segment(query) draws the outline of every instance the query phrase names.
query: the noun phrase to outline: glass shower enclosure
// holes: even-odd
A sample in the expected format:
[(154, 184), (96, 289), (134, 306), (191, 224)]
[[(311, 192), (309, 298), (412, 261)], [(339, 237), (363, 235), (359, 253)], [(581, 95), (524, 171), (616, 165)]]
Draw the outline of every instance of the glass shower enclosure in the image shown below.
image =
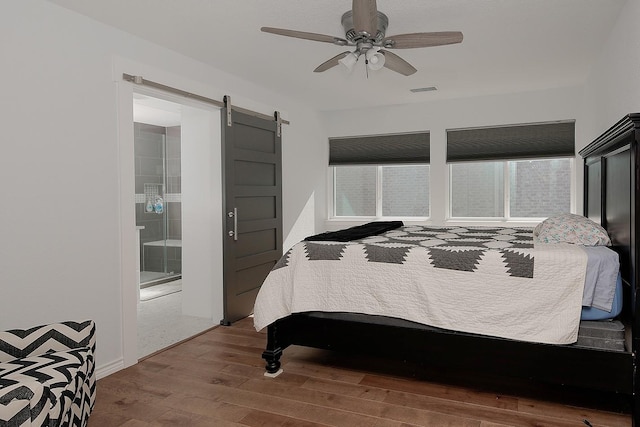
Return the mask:
[(140, 232), (140, 287), (142, 288), (181, 278), (182, 253), (181, 234), (181, 187), (180, 164), (180, 126), (172, 126), (168, 127), (136, 122), (134, 128), (136, 205), (136, 225)]

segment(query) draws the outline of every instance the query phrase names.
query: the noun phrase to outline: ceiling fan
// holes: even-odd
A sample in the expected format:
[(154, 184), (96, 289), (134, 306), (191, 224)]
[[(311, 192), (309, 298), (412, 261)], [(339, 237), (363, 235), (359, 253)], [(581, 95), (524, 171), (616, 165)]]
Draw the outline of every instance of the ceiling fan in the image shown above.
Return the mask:
[(345, 32), (344, 38), (314, 33), (269, 27), (262, 27), (260, 31), (279, 35), (335, 44), (339, 46), (353, 46), (356, 50), (343, 52), (319, 65), (313, 72), (322, 72), (343, 63), (350, 71), (363, 54), (367, 68), (373, 70), (377, 70), (384, 67), (406, 76), (413, 74), (417, 71), (412, 65), (387, 49), (396, 49), (419, 48), (461, 43), (463, 39), (463, 34), (457, 31), (449, 32), (433, 32), (411, 33), (386, 37), (385, 33), (388, 25), (388, 18), (384, 13), (377, 11), (376, 0), (353, 0), (352, 9), (343, 14), (341, 22)]

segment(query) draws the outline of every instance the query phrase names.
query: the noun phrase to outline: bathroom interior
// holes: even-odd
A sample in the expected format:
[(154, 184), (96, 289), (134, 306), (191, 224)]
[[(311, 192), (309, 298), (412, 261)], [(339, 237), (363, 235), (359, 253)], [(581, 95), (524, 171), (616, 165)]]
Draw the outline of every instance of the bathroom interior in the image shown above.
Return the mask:
[(182, 104), (139, 93), (134, 93), (133, 110), (135, 173), (135, 199), (136, 233), (138, 244), (138, 269), (139, 273), (137, 330), (138, 340), (138, 358), (143, 358), (210, 328), (215, 325), (211, 319), (185, 315), (182, 308), (183, 296), (183, 286), (189, 286), (182, 278), (182, 181), (181, 177), (183, 140)]

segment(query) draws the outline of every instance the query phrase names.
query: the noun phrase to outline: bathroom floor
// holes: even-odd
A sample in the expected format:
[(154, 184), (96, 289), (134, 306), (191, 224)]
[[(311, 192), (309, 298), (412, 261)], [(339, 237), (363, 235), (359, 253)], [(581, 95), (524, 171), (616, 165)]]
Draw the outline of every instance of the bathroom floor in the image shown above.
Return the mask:
[(158, 284), (151, 286), (145, 287), (141, 287), (140, 292), (140, 301), (149, 301), (149, 300), (165, 296), (172, 293), (181, 292), (182, 288), (182, 279), (178, 279), (172, 281)]
[(140, 302), (138, 308), (138, 358), (142, 358), (206, 330), (218, 324), (210, 319), (181, 315), (182, 292), (177, 292)]
[(141, 287), (152, 286), (151, 282), (163, 280), (167, 280), (169, 276), (167, 273), (150, 271), (140, 271), (140, 279)]

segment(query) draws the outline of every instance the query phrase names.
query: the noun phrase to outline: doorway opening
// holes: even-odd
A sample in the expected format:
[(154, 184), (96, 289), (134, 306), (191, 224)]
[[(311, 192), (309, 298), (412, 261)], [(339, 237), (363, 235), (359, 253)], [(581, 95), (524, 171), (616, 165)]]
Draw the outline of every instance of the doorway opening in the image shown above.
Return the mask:
[[(183, 185), (183, 163), (194, 155), (194, 138), (208, 139), (210, 135), (197, 136), (199, 130), (194, 128), (191, 118), (185, 117), (193, 108), (149, 94), (133, 92), (134, 155), (135, 159), (135, 203), (137, 254), (137, 291), (138, 295), (137, 316), (137, 357), (143, 358), (212, 327), (217, 324), (211, 317), (198, 312), (189, 301), (211, 298), (211, 289), (205, 289), (197, 282), (197, 277), (192, 270), (183, 277), (183, 255), (189, 270), (188, 250), (183, 254), (183, 228), (189, 234), (189, 224), (184, 222)], [(187, 176), (186, 182), (192, 187), (200, 185), (191, 177)], [(191, 239), (191, 249), (199, 244)], [(186, 146), (186, 160), (182, 152)], [(186, 210), (191, 209), (187, 200)]]

